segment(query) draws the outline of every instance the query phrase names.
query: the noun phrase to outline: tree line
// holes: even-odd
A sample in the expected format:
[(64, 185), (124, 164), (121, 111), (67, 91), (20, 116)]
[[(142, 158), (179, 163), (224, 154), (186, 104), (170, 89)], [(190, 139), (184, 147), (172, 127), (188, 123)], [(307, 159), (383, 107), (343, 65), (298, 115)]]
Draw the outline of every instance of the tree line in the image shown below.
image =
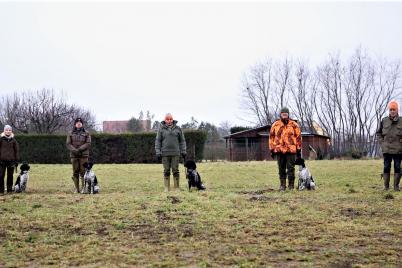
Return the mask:
[(375, 156), (380, 152), (375, 133), (379, 122), (386, 113), (388, 102), (392, 99), (399, 99), (401, 92), (400, 75), (400, 61), (383, 58), (373, 58), (359, 47), (349, 59), (343, 60), (339, 54), (329, 55), (325, 61), (314, 68), (310, 67), (305, 61), (295, 60), (286, 57), (281, 60), (268, 59), (253, 66), (244, 74), (241, 92), (241, 105), (248, 116), (250, 122), (258, 126), (271, 124), (277, 119), (280, 108), (284, 106), (289, 106), (293, 118), (297, 119), (303, 130), (310, 131), (315, 129), (315, 123), (322, 127), (325, 132), (331, 139), (331, 155), (335, 157), (347, 154), (353, 154), (361, 156)]

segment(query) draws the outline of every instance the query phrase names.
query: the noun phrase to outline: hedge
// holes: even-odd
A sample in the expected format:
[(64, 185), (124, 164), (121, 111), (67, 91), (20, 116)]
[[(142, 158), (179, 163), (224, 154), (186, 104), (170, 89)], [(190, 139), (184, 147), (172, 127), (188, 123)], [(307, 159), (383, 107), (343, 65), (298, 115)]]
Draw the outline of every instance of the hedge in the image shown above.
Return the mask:
[[(156, 161), (154, 146), (155, 144), (156, 133), (152, 132), (146, 133), (112, 134), (92, 134), (92, 143), (90, 155), (90, 160), (99, 163), (155, 163)], [(16, 140), (19, 142), (21, 161), (26, 161), (30, 163), (55, 164), (59, 164), (70, 163), (69, 153), (65, 145), (66, 139), (66, 135), (16, 135)], [(204, 147), (207, 136), (205, 132), (197, 130), (184, 131), (187, 145), (187, 157), (198, 161), (203, 159)]]

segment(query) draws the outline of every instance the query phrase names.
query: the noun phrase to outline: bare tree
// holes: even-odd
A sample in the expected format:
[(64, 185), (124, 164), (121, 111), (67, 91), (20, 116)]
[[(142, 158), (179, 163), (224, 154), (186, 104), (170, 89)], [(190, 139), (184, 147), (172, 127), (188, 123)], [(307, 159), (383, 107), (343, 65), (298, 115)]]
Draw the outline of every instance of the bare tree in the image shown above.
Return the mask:
[(282, 62), (269, 60), (262, 64), (257, 64), (245, 75), (242, 93), (243, 108), (254, 117), (249, 120), (257, 125), (271, 124), (279, 107), (288, 106), (296, 116), (302, 126), (314, 131), (313, 123), (317, 122), (331, 138), (331, 144), (333, 156), (339, 156), (350, 153), (357, 156), (373, 156), (378, 154), (378, 145), (375, 139), (375, 131), (379, 122), (386, 112), (387, 104), (391, 99), (400, 97), (401, 92), (400, 83), (400, 61), (391, 62), (385, 59), (375, 60), (359, 47), (351, 57), (342, 62), (340, 54), (329, 55), (328, 59), (312, 71), (306, 64), (300, 62), (294, 63), (286, 57)]
[(5, 124), (10, 124), (17, 132), (26, 133), (51, 134), (64, 132), (72, 127), (75, 117), (80, 117), (84, 120), (86, 128), (93, 129), (95, 126), (95, 117), (87, 110), (73, 105), (67, 104), (63, 95), (56, 95), (53, 90), (45, 89), (35, 91), (29, 91), (18, 94), (16, 93), (10, 96), (6, 96), (2, 98), (0, 116), (0, 121)]
[(258, 64), (253, 67), (248, 74), (245, 75), (243, 83), (242, 96), (242, 108), (257, 120), (249, 120), (254, 122), (258, 125), (262, 125), (271, 124), (275, 118), (275, 105), (273, 105), (273, 78), (274, 74), (273, 69), (273, 63), (270, 58), (263, 63)]
[(274, 103), (275, 109), (276, 115), (282, 107), (289, 105), (288, 98), (288, 94), (292, 86), (292, 62), (287, 56), (283, 62), (279, 62), (275, 64), (274, 75), (275, 86), (274, 95)]
[(292, 106), (297, 119), (300, 121), (300, 125), (309, 129), (313, 129), (314, 115), (314, 101), (313, 103), (314, 95), (315, 81), (311, 77), (309, 68), (305, 63), (299, 62), (295, 68), (295, 73), (296, 81), (294, 86), (290, 90), (292, 94), (294, 103)]

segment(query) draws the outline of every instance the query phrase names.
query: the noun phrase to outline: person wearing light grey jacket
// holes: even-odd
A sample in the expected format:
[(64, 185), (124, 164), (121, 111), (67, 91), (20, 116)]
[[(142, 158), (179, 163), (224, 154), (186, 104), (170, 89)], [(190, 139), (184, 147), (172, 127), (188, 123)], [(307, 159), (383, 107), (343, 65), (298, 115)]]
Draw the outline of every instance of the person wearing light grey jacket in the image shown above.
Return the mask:
[(170, 171), (172, 170), (174, 181), (174, 186), (175, 190), (179, 190), (179, 179), (180, 181), (179, 166), (180, 157), (181, 155), (185, 160), (186, 156), (186, 143), (184, 135), (181, 129), (177, 124), (177, 120), (173, 120), (173, 116), (171, 114), (167, 114), (164, 121), (161, 122), (156, 138), (155, 143), (155, 147), (156, 155), (159, 161), (162, 160), (163, 165), (164, 169), (164, 188), (165, 192), (170, 191)]

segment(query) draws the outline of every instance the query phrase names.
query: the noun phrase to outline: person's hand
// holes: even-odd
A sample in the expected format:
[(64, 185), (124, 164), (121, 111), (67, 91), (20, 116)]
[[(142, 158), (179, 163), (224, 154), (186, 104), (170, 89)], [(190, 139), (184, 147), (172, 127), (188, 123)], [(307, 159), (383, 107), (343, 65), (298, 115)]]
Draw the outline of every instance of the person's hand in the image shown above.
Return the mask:
[(301, 158), (301, 151), (299, 148), (296, 152), (296, 158)]
[(271, 152), (271, 156), (274, 160), (276, 155), (276, 154), (277, 153), (272, 150)]
[(186, 153), (182, 153), (181, 155), (184, 161), (186, 160)]
[(162, 155), (161, 154), (157, 154), (156, 157), (157, 157), (157, 161), (160, 162), (162, 161)]
[(74, 153), (76, 153), (81, 152), (76, 148), (72, 148), (71, 152)]

